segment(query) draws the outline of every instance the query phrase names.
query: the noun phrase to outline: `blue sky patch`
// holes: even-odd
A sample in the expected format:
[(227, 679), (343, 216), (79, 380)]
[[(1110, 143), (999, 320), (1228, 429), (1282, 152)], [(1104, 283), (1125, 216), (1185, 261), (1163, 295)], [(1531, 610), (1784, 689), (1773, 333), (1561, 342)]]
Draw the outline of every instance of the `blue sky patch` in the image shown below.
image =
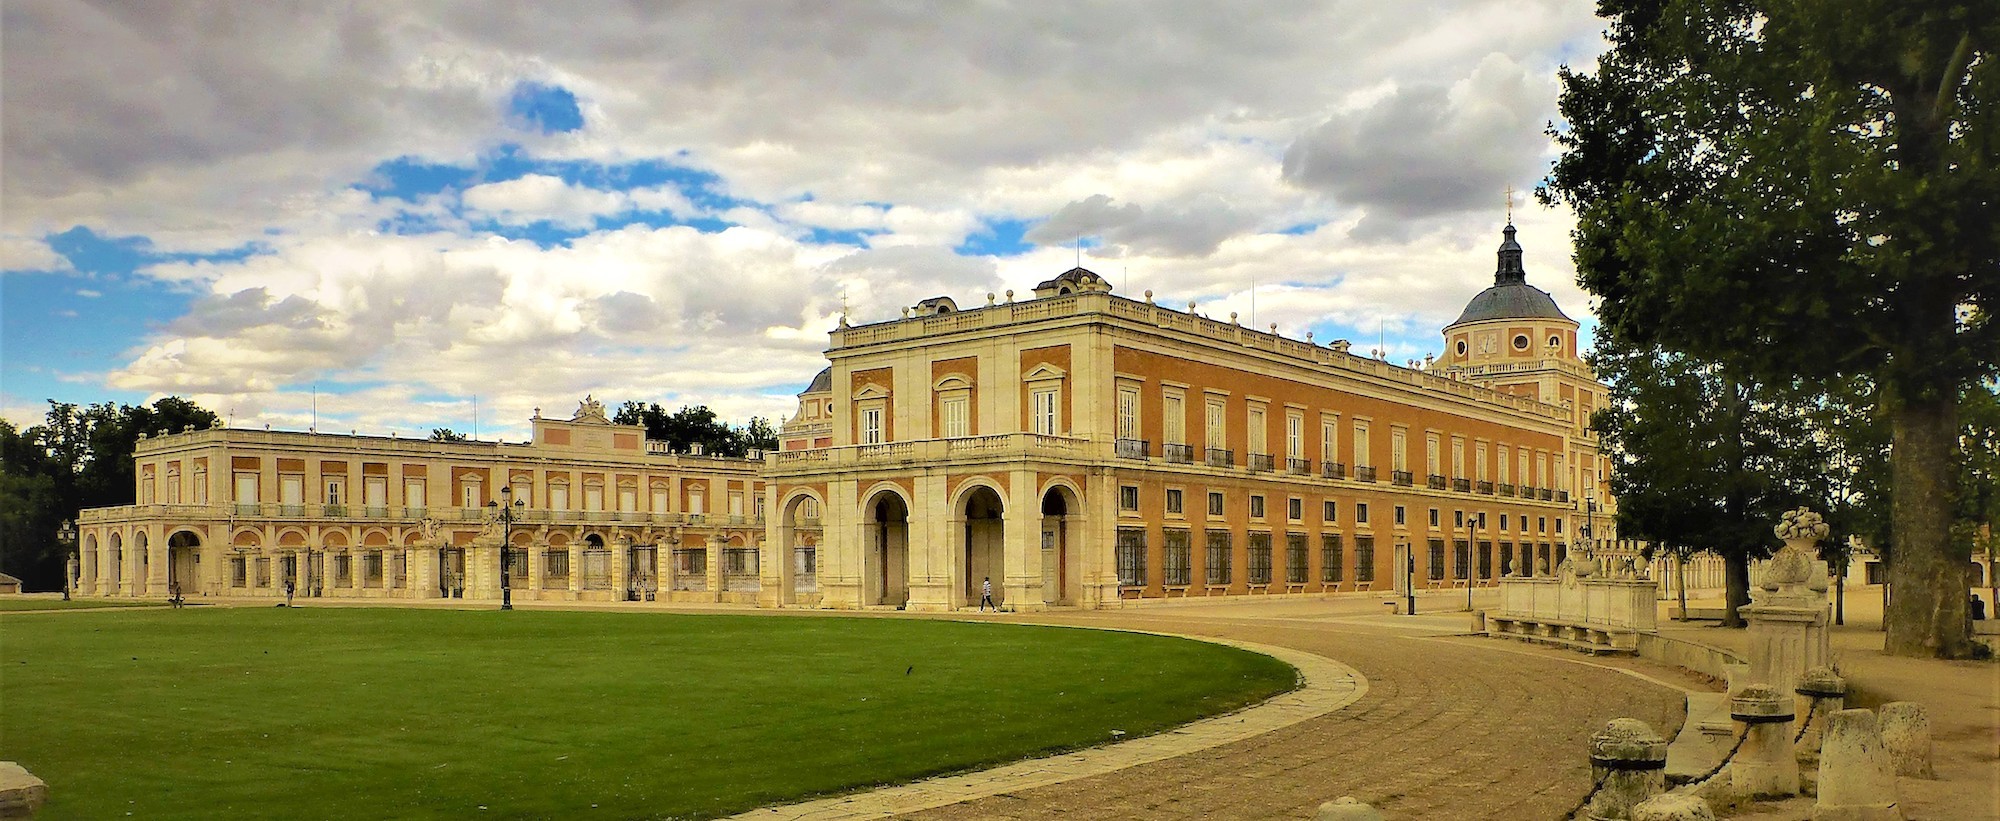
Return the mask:
[(506, 104), (510, 120), (529, 130), (536, 130), (546, 134), (569, 132), (581, 129), (584, 123), (583, 116), (574, 94), (560, 86), (529, 82), (525, 82), (515, 86)]
[(962, 256), (987, 256), (1006, 257), (1018, 255), (1032, 250), (1037, 246), (1024, 240), (1024, 235), (1037, 220), (1003, 219), (985, 219), (981, 229), (970, 234), (954, 251)]

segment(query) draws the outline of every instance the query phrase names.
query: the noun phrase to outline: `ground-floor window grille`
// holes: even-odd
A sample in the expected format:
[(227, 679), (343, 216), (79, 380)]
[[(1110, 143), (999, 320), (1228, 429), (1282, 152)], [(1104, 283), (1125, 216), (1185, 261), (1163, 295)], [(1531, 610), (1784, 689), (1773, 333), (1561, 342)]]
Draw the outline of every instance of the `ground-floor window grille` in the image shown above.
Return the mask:
[(744, 547), (724, 549), (722, 557), (722, 568), (726, 589), (755, 589), (759, 584), (759, 552), (757, 548)]
[(1271, 583), (1273, 570), (1273, 557), (1272, 534), (1265, 532), (1253, 532), (1248, 535), (1248, 583), (1254, 585), (1267, 585)]
[(1117, 531), (1116, 556), (1116, 566), (1119, 584), (1126, 587), (1140, 587), (1145, 584), (1146, 572), (1145, 562), (1147, 546), (1146, 541), (1146, 533), (1143, 529), (1129, 528), (1122, 528)]
[(1555, 553), (1554, 556), (1554, 561), (1551, 566), (1552, 569), (1561, 565), (1566, 559), (1566, 546), (1559, 543), (1554, 546)]
[(608, 590), (611, 586), (611, 553), (609, 549), (601, 547), (593, 547), (585, 550), (583, 554), (582, 580), (582, 589), (591, 590)]
[(1306, 584), (1309, 577), (1309, 565), (1307, 537), (1304, 533), (1289, 533), (1287, 537), (1287, 551), (1286, 556), (1287, 582), (1291, 584)]
[(1467, 580), (1471, 564), (1471, 547), (1469, 541), (1459, 540), (1454, 543), (1454, 554), (1455, 558), (1453, 578), (1460, 580)]
[(1432, 581), (1441, 581), (1445, 575), (1445, 548), (1444, 541), (1440, 539), (1433, 539), (1428, 542), (1429, 553), (1428, 568), (1428, 579)]
[(267, 557), (260, 557), (255, 560), (255, 587), (266, 588), (270, 586), (271, 572), (271, 560)]
[(343, 552), (335, 554), (334, 559), (335, 572), (334, 585), (343, 587), (351, 586), (351, 559), (349, 554)]
[(1372, 582), (1375, 576), (1374, 555), (1374, 541), (1372, 537), (1366, 536), (1358, 536), (1355, 541), (1356, 567), (1356, 583), (1363, 583)]
[(384, 575), (384, 554), (379, 551), (369, 551), (364, 554), (364, 586), (378, 588), (382, 586)]
[(1479, 546), (1479, 578), (1484, 579), (1493, 579), (1493, 543), (1489, 541), (1480, 541)]
[(816, 592), (816, 575), (817, 565), (816, 546), (796, 546), (794, 550), (794, 590), (800, 592)]
[(525, 582), (528, 576), (529, 562), (529, 549), (517, 547), (508, 549), (508, 566), (505, 571), (512, 582)]
[(1532, 575), (1532, 544), (1523, 543), (1519, 545), (1518, 557), (1514, 566), (1514, 575), (1527, 576)]
[(247, 586), (247, 560), (243, 557), (234, 557), (230, 559), (231, 571), (231, 586), (240, 588)]
[(683, 549), (673, 550), (675, 573), (674, 587), (678, 590), (703, 591), (707, 589), (707, 550), (703, 548)]
[(1230, 583), (1231, 575), (1232, 541), (1231, 534), (1224, 530), (1208, 530), (1204, 532), (1206, 537), (1206, 583), (1210, 585), (1225, 585)]
[(1185, 586), (1191, 584), (1191, 540), (1189, 531), (1170, 529), (1163, 532), (1163, 584), (1171, 586)]
[(551, 582), (559, 582), (566, 587), (570, 572), (570, 552), (565, 549), (552, 549), (545, 552), (545, 579)]
[(1339, 583), (1343, 581), (1344, 553), (1342, 536), (1338, 534), (1322, 534), (1321, 544), (1322, 560), (1322, 581), (1326, 583)]

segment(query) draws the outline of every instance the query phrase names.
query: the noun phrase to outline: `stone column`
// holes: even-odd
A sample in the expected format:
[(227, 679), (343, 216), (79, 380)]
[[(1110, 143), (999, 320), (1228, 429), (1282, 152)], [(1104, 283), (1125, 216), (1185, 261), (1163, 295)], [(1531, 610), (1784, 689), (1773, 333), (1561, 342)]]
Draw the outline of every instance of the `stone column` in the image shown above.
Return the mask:
[(529, 553), (526, 558), (528, 565), (527, 591), (531, 599), (539, 598), (539, 594), (543, 586), (546, 569), (546, 558), (547, 544), (538, 541), (530, 544), (528, 548)]
[(581, 579), (583, 567), (583, 548), (586, 543), (582, 541), (580, 537), (571, 542), (568, 547), (570, 563), (568, 581), (568, 600), (574, 601), (578, 599), (581, 588)]
[(1796, 733), (1795, 755), (1800, 765), (1802, 777), (1809, 781), (1816, 777), (1822, 741), (1830, 715), (1844, 709), (1845, 682), (1831, 667), (1820, 666), (1807, 671), (1796, 689), (1795, 713), (1799, 714), (1802, 727)]
[(1753, 684), (1743, 688), (1731, 700), (1732, 719), (1744, 726), (1745, 739), (1730, 766), (1732, 792), (1745, 797), (1779, 797), (1796, 795), (1799, 791), (1798, 765), (1792, 747), (1790, 732), (1794, 717), (1791, 700), (1769, 685)]
[[(350, 556), (350, 583), (356, 597), (363, 596), (367, 575), (367, 558), (372, 551), (357, 547), (347, 551)], [(382, 560), (383, 574), (386, 582), (388, 574), (386, 555)]]
[(170, 566), (168, 541), (164, 538), (155, 538), (149, 533), (147, 552), (147, 569), (145, 581), (147, 595), (168, 595), (167, 583)]
[(410, 551), (410, 569), (411, 597), (428, 599), (440, 597), (439, 554), (439, 545), (421, 540)]
[(79, 548), (78, 554), (81, 564), (77, 593), (81, 595), (94, 595), (98, 587), (97, 569), (98, 565), (98, 558), (95, 551), (83, 550)]
[(1896, 777), (1873, 713), (1865, 709), (1845, 709), (1831, 715), (1819, 764), (1819, 790), (1812, 818), (1816, 821), (1901, 821), (1903, 815), (1898, 806)]
[(706, 548), (707, 565), (706, 570), (706, 581), (709, 595), (707, 600), (719, 602), (723, 600), (723, 579), (721, 563), (722, 551), (726, 544), (720, 534), (716, 533), (709, 537)]
[(1621, 717), (1611, 721), (1590, 739), (1589, 748), (1593, 780), (1600, 784), (1586, 808), (1586, 816), (1591, 819), (1627, 819), (1633, 806), (1665, 790), (1667, 742), (1642, 721)]
[(1931, 731), (1926, 710), (1922, 705), (1914, 702), (1901, 701), (1883, 705), (1880, 709), (1879, 724), (1880, 735), (1897, 775), (1921, 778), (1934, 778)]
[(612, 597), (614, 601), (626, 601), (630, 584), (630, 568), (632, 548), (632, 542), (629, 536), (620, 534), (612, 539), (611, 554), (610, 582), (612, 589)]

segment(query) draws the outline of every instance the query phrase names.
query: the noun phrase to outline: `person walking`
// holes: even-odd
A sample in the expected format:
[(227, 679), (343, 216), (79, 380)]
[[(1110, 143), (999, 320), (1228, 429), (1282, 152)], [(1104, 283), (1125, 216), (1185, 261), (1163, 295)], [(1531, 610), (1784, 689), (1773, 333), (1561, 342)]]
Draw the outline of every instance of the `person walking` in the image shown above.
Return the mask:
[(990, 577), (985, 577), (982, 582), (982, 597), (979, 606), (979, 611), (983, 612), (986, 607), (991, 606), (997, 613), (998, 607), (994, 602), (992, 596), (992, 588)]

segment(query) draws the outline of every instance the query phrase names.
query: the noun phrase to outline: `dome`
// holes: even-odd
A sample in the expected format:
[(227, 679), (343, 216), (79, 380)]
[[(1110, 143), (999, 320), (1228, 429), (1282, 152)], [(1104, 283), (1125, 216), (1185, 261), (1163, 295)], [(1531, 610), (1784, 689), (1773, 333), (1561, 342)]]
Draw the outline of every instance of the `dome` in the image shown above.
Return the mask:
[(1513, 319), (1556, 319), (1574, 323), (1558, 306), (1548, 293), (1526, 283), (1522, 263), (1523, 251), (1515, 239), (1516, 229), (1510, 222), (1503, 231), (1504, 240), (1498, 251), (1498, 265), (1495, 276), (1495, 284), (1473, 298), (1453, 325), (1492, 320)]
[(832, 386), (831, 368), (829, 367), (818, 372), (809, 385), (801, 394), (817, 393), (830, 391)]

